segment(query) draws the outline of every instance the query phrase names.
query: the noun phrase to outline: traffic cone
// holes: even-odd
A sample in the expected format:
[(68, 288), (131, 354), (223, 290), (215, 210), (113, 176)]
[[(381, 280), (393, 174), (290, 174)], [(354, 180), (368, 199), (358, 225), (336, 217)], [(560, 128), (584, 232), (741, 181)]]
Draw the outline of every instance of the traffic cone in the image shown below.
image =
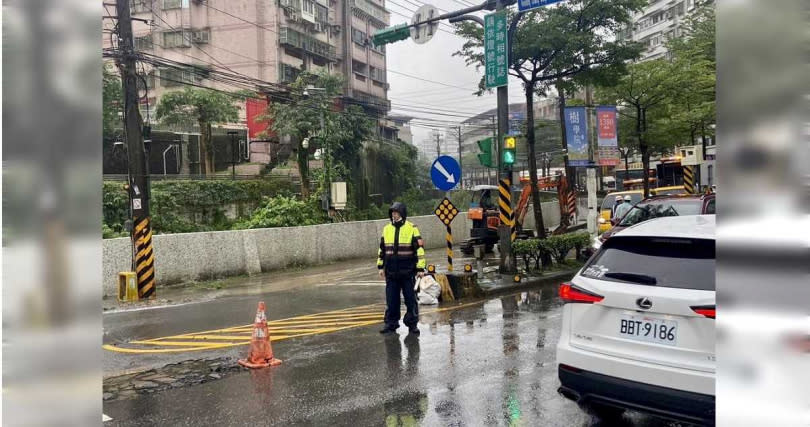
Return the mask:
[(242, 359), (238, 360), (239, 364), (246, 367), (255, 369), (282, 364), (281, 360), (274, 358), (269, 334), (265, 312), (266, 307), (264, 302), (259, 302), (255, 319), (249, 354), (247, 359)]

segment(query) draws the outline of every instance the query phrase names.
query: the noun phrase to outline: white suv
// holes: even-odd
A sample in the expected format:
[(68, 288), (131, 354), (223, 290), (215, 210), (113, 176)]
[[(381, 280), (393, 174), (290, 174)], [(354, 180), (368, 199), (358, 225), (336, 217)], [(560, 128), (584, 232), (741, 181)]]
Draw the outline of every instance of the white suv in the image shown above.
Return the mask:
[(715, 398), (715, 215), (659, 217), (626, 229), (608, 239), (571, 282), (560, 285), (560, 297), (564, 300), (562, 330), (557, 349), (557, 360), (561, 394), (602, 418), (618, 417), (626, 408), (669, 418), (703, 424), (714, 424)]

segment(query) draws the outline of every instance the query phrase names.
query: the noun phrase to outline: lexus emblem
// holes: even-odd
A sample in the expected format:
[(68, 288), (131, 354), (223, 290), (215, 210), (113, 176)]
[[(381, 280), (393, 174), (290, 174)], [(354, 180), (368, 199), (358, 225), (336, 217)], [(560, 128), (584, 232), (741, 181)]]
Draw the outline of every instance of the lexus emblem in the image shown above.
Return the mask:
[(638, 307), (645, 310), (649, 310), (652, 306), (653, 305), (651, 300), (647, 297), (643, 297), (636, 300), (636, 303)]

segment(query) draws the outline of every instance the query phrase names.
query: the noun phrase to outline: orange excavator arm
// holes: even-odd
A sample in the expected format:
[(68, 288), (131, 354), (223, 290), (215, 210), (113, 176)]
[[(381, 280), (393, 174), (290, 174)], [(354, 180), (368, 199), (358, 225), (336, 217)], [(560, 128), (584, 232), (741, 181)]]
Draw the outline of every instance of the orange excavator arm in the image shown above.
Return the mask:
[(521, 228), (526, 214), (528, 210), (529, 201), (531, 194), (531, 183), (524, 183), (523, 189), (520, 195), (518, 203), (514, 211), (514, 227), (520, 226)]

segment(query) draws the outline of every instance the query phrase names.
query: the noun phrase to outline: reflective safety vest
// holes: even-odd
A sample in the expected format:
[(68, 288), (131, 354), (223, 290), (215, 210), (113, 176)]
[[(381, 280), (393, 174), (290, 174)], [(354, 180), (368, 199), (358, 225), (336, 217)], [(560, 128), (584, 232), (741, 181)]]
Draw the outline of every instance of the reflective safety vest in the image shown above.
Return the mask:
[(402, 225), (396, 226), (390, 223), (384, 228), (379, 247), (377, 265), (379, 269), (385, 269), (386, 273), (407, 275), (424, 270), (426, 266), (424, 244), (418, 229), (414, 224), (405, 220)]

